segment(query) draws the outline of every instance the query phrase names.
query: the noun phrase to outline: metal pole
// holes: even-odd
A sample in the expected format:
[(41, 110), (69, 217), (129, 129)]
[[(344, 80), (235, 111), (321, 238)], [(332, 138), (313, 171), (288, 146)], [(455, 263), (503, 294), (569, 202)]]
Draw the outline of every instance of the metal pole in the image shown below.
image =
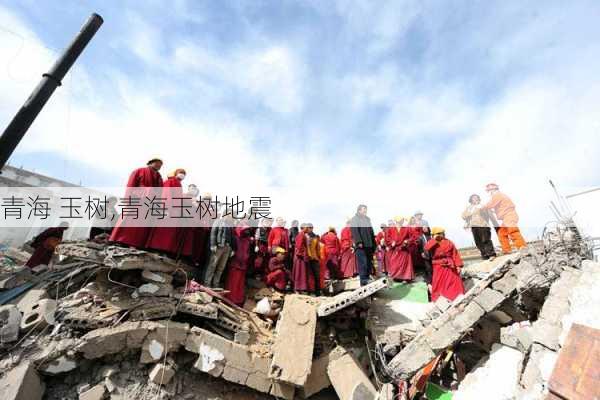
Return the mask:
[(102, 17), (97, 14), (93, 13), (89, 18), (79, 33), (48, 72), (42, 75), (42, 79), (10, 123), (6, 128), (0, 138), (0, 172), (35, 119), (57, 87), (61, 85), (61, 81), (77, 59), (103, 23)]
[(591, 193), (596, 191), (600, 191), (600, 187), (596, 188), (573, 194), (567, 195), (566, 197), (567, 199), (575, 197), (582, 195)]

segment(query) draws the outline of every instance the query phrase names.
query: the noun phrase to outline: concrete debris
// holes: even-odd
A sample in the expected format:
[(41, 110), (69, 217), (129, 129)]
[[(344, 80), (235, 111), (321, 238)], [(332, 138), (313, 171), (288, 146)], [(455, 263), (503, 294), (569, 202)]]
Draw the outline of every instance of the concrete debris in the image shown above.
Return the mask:
[(173, 291), (173, 287), (169, 284), (147, 283), (140, 286), (137, 291), (140, 296), (150, 296), (165, 297), (170, 296)]
[(85, 391), (81, 392), (79, 396), (79, 400), (100, 400), (104, 399), (106, 392), (106, 388), (104, 384), (99, 384)]
[(304, 385), (311, 370), (317, 313), (310, 297), (297, 295), (290, 295), (286, 299), (277, 327), (277, 337), (273, 349), (273, 361), (269, 370), (269, 376), (279, 381), (298, 386)]
[(0, 290), (6, 290), (11, 289), (33, 280), (33, 275), (30, 268), (25, 266), (21, 266), (23, 267), (13, 268), (9, 273), (3, 272), (0, 276)]
[(35, 369), (34, 365), (29, 362), (25, 362), (9, 371), (0, 379), (0, 391), (3, 400), (41, 400), (44, 393), (44, 385)]
[(301, 390), (302, 397), (307, 398), (331, 386), (331, 382), (328, 375), (327, 371), (330, 361), (329, 353), (326, 353), (312, 362), (311, 370), (304, 385)]
[(0, 344), (14, 342), (18, 340), (19, 336), (20, 327), (21, 319), (21, 314), (16, 306), (12, 305), (6, 305), (0, 307)]
[(76, 361), (65, 356), (62, 356), (48, 363), (42, 367), (38, 369), (41, 372), (48, 375), (58, 375), (64, 373), (69, 372), (77, 368), (78, 365)]
[(41, 299), (38, 303), (31, 307), (30, 311), (24, 314), (21, 323), (21, 331), (27, 332), (33, 329), (40, 330), (45, 328), (50, 325), (54, 325), (55, 321), (55, 314), (57, 306), (57, 301), (50, 299)]
[(374, 294), (378, 291), (388, 287), (388, 279), (384, 277), (370, 283), (351, 292), (343, 293), (340, 294), (327, 301), (318, 308), (317, 313), (319, 317), (327, 316), (334, 313)]
[(149, 380), (154, 383), (160, 385), (167, 385), (175, 375), (175, 370), (171, 366), (163, 364), (156, 364), (152, 369), (149, 375)]
[(357, 399), (374, 400), (377, 395), (377, 391), (353, 354), (343, 348), (338, 347), (330, 354), (327, 369), (328, 376), (340, 400), (352, 400)]
[(173, 280), (173, 276), (165, 273), (157, 272), (153, 272), (149, 270), (143, 270), (141, 274), (142, 279), (147, 282), (167, 284), (171, 284)]
[(48, 297), (47, 291), (42, 289), (31, 289), (21, 298), (17, 304), (19, 311), (24, 314), (30, 312), (34, 306), (38, 304), (40, 300), (49, 298)]

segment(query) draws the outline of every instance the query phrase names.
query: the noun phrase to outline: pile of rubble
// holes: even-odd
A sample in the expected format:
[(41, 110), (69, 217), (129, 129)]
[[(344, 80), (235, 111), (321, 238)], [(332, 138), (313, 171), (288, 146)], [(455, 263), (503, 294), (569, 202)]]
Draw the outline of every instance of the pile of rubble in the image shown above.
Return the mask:
[(0, 279), (0, 387), (1, 399), (162, 399), (265, 399), (269, 398), (366, 399), (436, 398), (430, 389), (452, 390), (455, 399), (480, 398), (472, 394), (489, 393), (489, 398), (540, 398), (550, 390), (558, 395), (566, 390), (550, 377), (555, 365), (560, 366), (560, 347), (568, 345), (570, 328), (579, 324), (599, 329), (598, 292), (593, 290), (600, 280), (600, 266), (559, 245), (549, 249), (532, 249), (471, 265), (463, 271), (469, 291), (452, 302), (445, 299), (413, 306), (401, 299), (382, 300), (393, 284), (384, 276), (361, 288), (356, 279), (330, 283), (330, 296), (317, 297), (278, 293), (251, 279), (245, 306), (240, 308), (226, 299), (223, 292), (201, 286), (190, 279), (192, 268), (162, 255), (93, 242), (72, 242), (59, 245), (59, 260), (49, 268), (45, 266), (32, 270), (22, 266), (28, 253), (5, 249)]

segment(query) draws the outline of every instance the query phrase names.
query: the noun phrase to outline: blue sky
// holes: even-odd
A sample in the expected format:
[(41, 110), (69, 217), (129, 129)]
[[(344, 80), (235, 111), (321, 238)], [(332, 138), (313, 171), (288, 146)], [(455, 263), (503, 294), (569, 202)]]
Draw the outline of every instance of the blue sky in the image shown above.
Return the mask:
[(134, 1), (116, 2), (7, 0), (0, 5), (0, 40), (3, 46), (0, 75), (6, 87), (0, 95), (0, 119), (8, 121), (44, 72), (91, 12), (98, 12), (106, 21), (10, 162), (89, 186), (122, 186), (129, 172), (157, 153), (166, 159), (165, 170), (181, 166), (189, 170), (188, 180), (213, 193), (271, 194), (275, 210), (292, 218), (311, 219), (322, 226), (340, 224), (359, 202), (369, 203), (376, 223), (423, 208), (431, 221), (446, 225), (462, 235), (459, 215), (470, 192), (481, 192), (488, 181), (496, 181), (513, 196), (532, 235), (548, 220), (546, 182), (549, 176), (566, 188), (594, 186), (600, 179), (594, 159), (600, 155), (598, 103), (600, 96), (597, 73), (600, 62), (600, 44), (592, 39), (600, 34), (600, 5), (593, 1), (562, 2), (508, 1), (295, 1)]

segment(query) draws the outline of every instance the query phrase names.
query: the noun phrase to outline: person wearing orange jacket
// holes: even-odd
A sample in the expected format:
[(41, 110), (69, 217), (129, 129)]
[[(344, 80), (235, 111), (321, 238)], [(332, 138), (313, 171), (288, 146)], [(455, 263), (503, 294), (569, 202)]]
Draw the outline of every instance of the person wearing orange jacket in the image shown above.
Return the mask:
[(492, 209), (496, 215), (497, 219), (502, 221), (497, 231), (497, 234), (504, 254), (511, 253), (513, 244), (516, 249), (524, 248), (527, 245), (517, 225), (519, 220), (514, 203), (507, 195), (499, 191), (498, 184), (491, 183), (486, 186), (486, 191), (490, 194), (491, 198), (488, 203), (483, 207), (486, 209)]

